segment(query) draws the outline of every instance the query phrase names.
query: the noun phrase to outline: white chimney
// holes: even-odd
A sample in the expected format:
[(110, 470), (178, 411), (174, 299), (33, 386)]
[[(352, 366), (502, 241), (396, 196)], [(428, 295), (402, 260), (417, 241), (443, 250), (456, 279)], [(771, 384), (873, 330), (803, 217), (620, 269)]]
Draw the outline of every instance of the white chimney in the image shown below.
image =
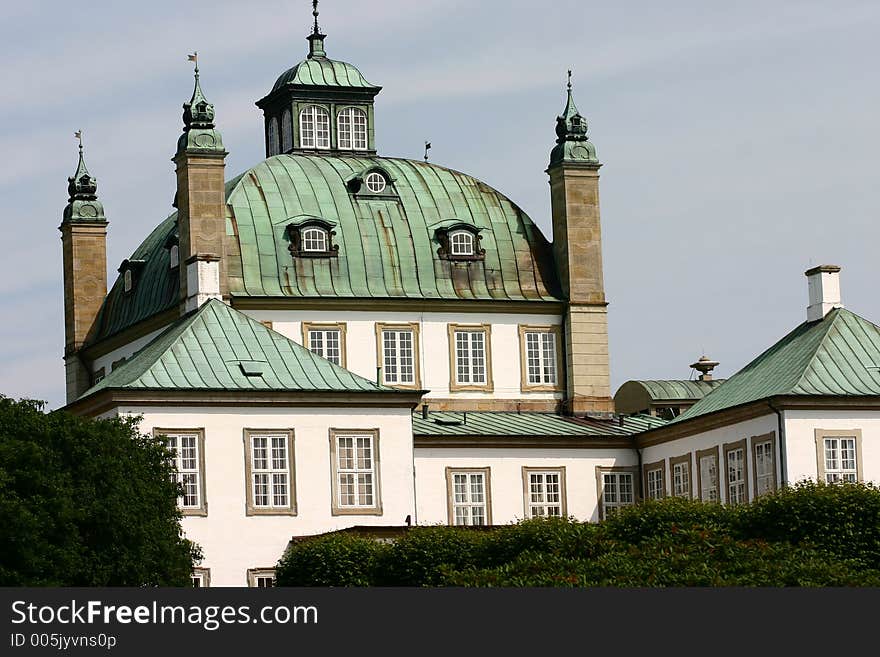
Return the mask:
[(805, 273), (808, 280), (808, 286), (809, 304), (807, 308), (807, 322), (820, 321), (833, 308), (842, 308), (839, 277), (840, 267), (835, 265), (822, 265), (808, 269)]

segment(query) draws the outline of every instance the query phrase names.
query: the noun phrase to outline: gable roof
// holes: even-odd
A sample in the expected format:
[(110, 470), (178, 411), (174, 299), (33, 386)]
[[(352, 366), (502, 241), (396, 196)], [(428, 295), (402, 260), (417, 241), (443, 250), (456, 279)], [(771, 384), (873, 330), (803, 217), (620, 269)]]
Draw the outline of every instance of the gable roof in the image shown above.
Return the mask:
[(857, 396), (880, 395), (880, 327), (843, 308), (831, 309), (822, 320), (801, 324), (697, 403), (670, 423), (674, 424), (714, 412), (775, 396)]
[(104, 389), (216, 390), (235, 391), (262, 390), (316, 392), (377, 392), (400, 393), (394, 389), (378, 385), (322, 358), (311, 351), (218, 300), (210, 300), (199, 308), (171, 325), (148, 345), (82, 395), (80, 400)]

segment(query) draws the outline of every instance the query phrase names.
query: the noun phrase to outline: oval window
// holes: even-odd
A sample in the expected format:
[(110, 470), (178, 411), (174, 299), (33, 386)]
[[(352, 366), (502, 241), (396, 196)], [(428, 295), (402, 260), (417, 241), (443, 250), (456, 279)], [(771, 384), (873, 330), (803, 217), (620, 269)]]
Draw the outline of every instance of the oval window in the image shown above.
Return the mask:
[(374, 193), (379, 193), (385, 190), (386, 186), (386, 182), (385, 178), (382, 174), (375, 172), (367, 174), (365, 181), (368, 189)]

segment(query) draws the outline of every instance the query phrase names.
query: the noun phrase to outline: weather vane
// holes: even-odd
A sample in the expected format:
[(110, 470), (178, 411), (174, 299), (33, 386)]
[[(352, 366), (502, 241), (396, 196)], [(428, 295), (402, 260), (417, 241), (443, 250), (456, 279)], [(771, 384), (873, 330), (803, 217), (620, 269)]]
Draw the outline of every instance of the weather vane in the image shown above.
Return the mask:
[(196, 51), (195, 50), (192, 54), (188, 54), (187, 57), (187, 61), (189, 61), (194, 62), (195, 66), (195, 72), (197, 75), (199, 71), (198, 66), (198, 56)]
[(429, 161), (428, 151), (431, 147), (431, 143), (427, 141), (425, 143), (424, 161), (427, 162)]
[(79, 143), (79, 149), (81, 153), (83, 148), (82, 139), (82, 129), (78, 130), (74, 133), (75, 138), (78, 139)]
[(314, 22), (313, 33), (317, 35), (321, 32), (319, 30), (318, 19), (318, 14), (319, 16), (318, 7), (318, 0), (313, 0), (312, 5), (313, 3), (313, 10)]

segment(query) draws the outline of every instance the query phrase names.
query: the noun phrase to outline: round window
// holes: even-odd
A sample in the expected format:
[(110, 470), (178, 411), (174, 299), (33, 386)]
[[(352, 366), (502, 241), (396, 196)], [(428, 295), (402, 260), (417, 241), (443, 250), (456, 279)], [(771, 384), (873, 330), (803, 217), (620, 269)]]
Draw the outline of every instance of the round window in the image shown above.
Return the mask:
[(367, 174), (365, 181), (369, 190), (374, 193), (381, 193), (386, 187), (386, 182), (385, 178), (382, 174), (375, 172)]

